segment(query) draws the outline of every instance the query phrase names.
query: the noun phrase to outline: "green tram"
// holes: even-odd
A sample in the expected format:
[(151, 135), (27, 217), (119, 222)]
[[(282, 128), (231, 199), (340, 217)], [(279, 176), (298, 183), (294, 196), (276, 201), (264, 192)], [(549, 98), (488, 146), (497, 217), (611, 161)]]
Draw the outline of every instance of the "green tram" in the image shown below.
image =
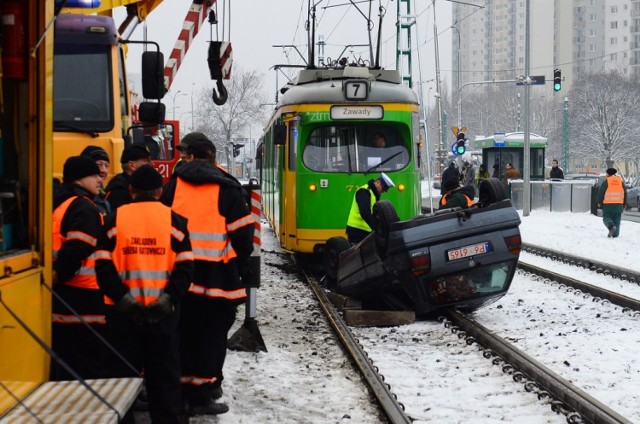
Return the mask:
[[(347, 66), (339, 69), (307, 69), (300, 71), (297, 79), (282, 89), (283, 94), (266, 128), (258, 150), (262, 191), (263, 212), (277, 235), (281, 245), (286, 250), (301, 253), (315, 253), (321, 250), (326, 240), (335, 236), (344, 236), (348, 215), (356, 189), (385, 172), (397, 185), (382, 196), (393, 204), (401, 220), (407, 219), (420, 213), (421, 199), (419, 169), (419, 104), (416, 94), (409, 88), (403, 85), (398, 71)], [(373, 140), (377, 134), (382, 134), (386, 142), (384, 147), (376, 147)]]

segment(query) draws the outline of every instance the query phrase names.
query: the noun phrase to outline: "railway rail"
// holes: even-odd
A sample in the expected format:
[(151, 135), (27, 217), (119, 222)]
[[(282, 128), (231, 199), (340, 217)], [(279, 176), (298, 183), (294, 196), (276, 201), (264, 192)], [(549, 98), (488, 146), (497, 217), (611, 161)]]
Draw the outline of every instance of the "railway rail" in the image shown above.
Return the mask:
[(594, 271), (605, 275), (609, 275), (615, 278), (629, 281), (633, 283), (640, 284), (640, 273), (630, 269), (619, 267), (590, 259), (583, 258), (567, 253), (525, 243), (522, 243), (522, 250), (540, 256), (562, 262), (566, 264), (573, 265)]
[[(470, 346), (477, 345), (485, 358), (490, 359), (493, 365), (500, 365), (503, 372), (511, 375), (514, 381), (522, 383), (526, 391), (535, 393), (538, 398), (547, 402), (553, 411), (565, 415), (568, 423), (630, 423), (630, 421), (526, 354), (469, 317), (455, 310), (447, 310), (440, 319), (451, 332)], [(405, 406), (400, 403), (385, 380), (358, 340), (342, 318), (341, 311), (332, 305), (322, 286), (309, 270), (302, 268), (301, 272), (305, 280), (317, 298), (331, 326), (336, 333), (345, 350), (357, 367), (390, 422), (395, 423), (412, 422), (414, 418), (405, 412)], [(526, 272), (539, 275), (546, 272), (541, 278), (561, 280), (560, 284), (574, 287), (559, 276), (534, 267), (527, 267)], [(594, 295), (618, 304), (621, 300), (596, 291)], [(575, 289), (576, 293), (590, 293), (586, 288)]]

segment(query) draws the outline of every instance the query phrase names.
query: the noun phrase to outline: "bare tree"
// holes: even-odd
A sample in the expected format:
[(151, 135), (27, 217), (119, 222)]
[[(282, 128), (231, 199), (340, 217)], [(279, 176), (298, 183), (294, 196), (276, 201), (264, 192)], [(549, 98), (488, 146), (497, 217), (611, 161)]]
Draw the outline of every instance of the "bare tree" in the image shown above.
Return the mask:
[(232, 140), (238, 136), (246, 134), (246, 128), (256, 121), (260, 122), (265, 119), (264, 109), (260, 106), (266, 103), (266, 96), (263, 91), (264, 83), (264, 76), (256, 71), (245, 71), (235, 66), (234, 71), (230, 80), (224, 80), (225, 87), (228, 93), (228, 98), (225, 104), (221, 106), (215, 105), (211, 97), (214, 83), (206, 90), (200, 93), (197, 98), (197, 107), (194, 113), (196, 117), (198, 130), (212, 137), (218, 151), (223, 152), (228, 164), (232, 163)]
[(639, 143), (638, 138), (633, 136), (639, 130), (638, 116), (640, 112), (640, 87), (637, 81), (633, 81), (616, 72), (582, 75), (575, 81), (569, 94), (571, 101), (571, 129), (572, 139), (571, 148), (579, 160), (585, 161), (592, 160), (603, 161), (606, 167), (612, 167), (616, 161), (622, 161), (631, 157), (635, 158), (637, 162)]

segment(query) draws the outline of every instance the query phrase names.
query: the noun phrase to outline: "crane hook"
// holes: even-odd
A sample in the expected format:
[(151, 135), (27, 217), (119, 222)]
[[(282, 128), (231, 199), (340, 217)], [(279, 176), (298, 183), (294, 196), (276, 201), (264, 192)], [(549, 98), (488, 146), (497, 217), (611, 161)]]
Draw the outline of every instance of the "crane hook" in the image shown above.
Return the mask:
[(225, 104), (228, 98), (228, 93), (226, 89), (223, 84), (222, 80), (217, 80), (216, 82), (217, 88), (220, 94), (218, 95), (215, 88), (212, 89), (212, 97), (213, 101), (216, 105), (220, 106)]

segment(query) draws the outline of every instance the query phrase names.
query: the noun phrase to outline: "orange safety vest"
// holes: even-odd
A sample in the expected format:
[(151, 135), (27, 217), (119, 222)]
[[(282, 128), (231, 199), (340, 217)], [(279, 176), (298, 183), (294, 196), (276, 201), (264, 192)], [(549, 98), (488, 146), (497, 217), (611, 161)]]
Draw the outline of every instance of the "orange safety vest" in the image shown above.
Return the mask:
[[(188, 219), (188, 226), (194, 258), (198, 260), (227, 263), (237, 255), (230, 242), (227, 231), (232, 231), (244, 225), (244, 218), (227, 226), (225, 218), (219, 213), (218, 206), (220, 185), (213, 183), (195, 185), (178, 178), (172, 208), (176, 212)], [(251, 216), (247, 215), (248, 219), (253, 223)]]
[(624, 191), (622, 178), (616, 175), (612, 175), (607, 177), (607, 189), (605, 193), (603, 203), (606, 204), (624, 204)]
[[(97, 238), (80, 231), (69, 231), (65, 234), (61, 234), (62, 221), (70, 205), (79, 196), (73, 196), (66, 200), (53, 211), (53, 218), (52, 222), (53, 232), (53, 261), (56, 262), (59, 251), (67, 240), (79, 240), (96, 247), (97, 243)], [(89, 289), (98, 289), (97, 279), (95, 271), (95, 251), (92, 254), (81, 262), (81, 266), (75, 276), (63, 283), (64, 284)], [(104, 219), (100, 213), (101, 221)], [(99, 209), (95, 211), (99, 214)]]
[[(115, 225), (108, 233), (109, 238), (116, 237), (116, 242), (113, 252), (103, 251), (98, 252), (98, 258), (112, 260), (122, 282), (129, 287), (130, 294), (142, 304), (147, 305), (155, 301), (163, 294), (176, 261), (193, 259), (191, 252), (182, 252), (178, 256), (171, 248), (171, 236), (183, 239), (186, 235), (171, 225), (171, 209), (158, 202), (137, 202), (118, 207)], [(105, 296), (105, 303), (113, 304), (112, 300)]]
[[(447, 199), (450, 194), (454, 194), (450, 192), (448, 193), (446, 193), (443, 197), (442, 196), (441, 205), (447, 206), (445, 205), (449, 202), (448, 201)], [(469, 196), (468, 196), (463, 193), (460, 193), (466, 198), (468, 207), (471, 207), (474, 203), (473, 199), (469, 198)]]

